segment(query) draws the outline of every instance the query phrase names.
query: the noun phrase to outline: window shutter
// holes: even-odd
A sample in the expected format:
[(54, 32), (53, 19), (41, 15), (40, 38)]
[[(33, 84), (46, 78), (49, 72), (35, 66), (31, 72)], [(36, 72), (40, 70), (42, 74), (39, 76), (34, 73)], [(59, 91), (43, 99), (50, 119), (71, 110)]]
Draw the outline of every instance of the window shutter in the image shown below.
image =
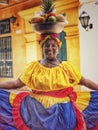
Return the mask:
[(66, 38), (65, 40), (66, 33), (64, 31), (60, 33), (59, 38), (62, 43), (62, 46), (61, 46), (59, 54), (58, 53), (58, 58), (62, 61), (66, 61), (67, 60), (66, 47)]

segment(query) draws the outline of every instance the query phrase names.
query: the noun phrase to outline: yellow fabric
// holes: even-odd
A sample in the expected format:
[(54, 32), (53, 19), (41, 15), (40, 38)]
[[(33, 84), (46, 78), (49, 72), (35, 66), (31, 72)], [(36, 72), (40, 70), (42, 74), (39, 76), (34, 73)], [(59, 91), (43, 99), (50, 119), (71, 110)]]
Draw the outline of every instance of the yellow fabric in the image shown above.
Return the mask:
[[(69, 97), (59, 98), (52, 97), (48, 96), (42, 96), (44, 95), (40, 96), (42, 95), (33, 94), (31, 91), (30, 96), (33, 97), (41, 103), (42, 103), (42, 105), (46, 108), (48, 108), (57, 103), (63, 103), (61, 102), (65, 103), (70, 101)], [(90, 92), (77, 92), (77, 98), (76, 103), (78, 107), (80, 110), (81, 111), (82, 111), (88, 106), (91, 96), (90, 97)]]
[(35, 94), (31, 93), (30, 92), (30, 96), (33, 97), (38, 101), (46, 108), (48, 108), (57, 103), (63, 103), (61, 102), (65, 103), (70, 101), (69, 97), (59, 98), (52, 97), (48, 96), (45, 96), (41, 95), (43, 96)]
[[(31, 91), (30, 94), (30, 96), (33, 97), (41, 103), (42, 103), (42, 105), (46, 108), (48, 108), (57, 103), (63, 103), (61, 102), (65, 103), (70, 101), (69, 97), (59, 98), (52, 97), (48, 96), (43, 96), (35, 94), (34, 95)], [(77, 98), (76, 103), (81, 112), (89, 105), (89, 102), (91, 97), (90, 92), (77, 92)], [(9, 100), (11, 105), (12, 105), (15, 98), (17, 94), (13, 93), (10, 93), (10, 97)]]
[[(48, 96), (43, 96), (35, 94), (34, 94), (30, 92), (30, 96), (33, 97), (41, 103), (42, 103), (42, 105), (46, 108), (48, 108), (57, 103), (63, 103), (61, 102), (65, 103), (70, 101), (69, 97), (59, 98), (52, 97)], [(76, 103), (78, 107), (80, 110), (81, 111), (83, 111), (88, 105), (91, 97), (90, 92), (77, 92), (77, 98)], [(10, 92), (10, 96), (9, 100), (11, 105), (12, 105), (15, 98), (17, 94), (11, 93)]]
[(14, 100), (16, 96), (16, 94), (12, 93), (10, 93), (10, 96), (9, 101), (12, 106)]
[(78, 107), (80, 110), (81, 111), (83, 111), (88, 105), (91, 97), (90, 92), (77, 92), (77, 98), (76, 103)]
[[(66, 61), (64, 61), (59, 65), (55, 67), (49, 68), (42, 65), (38, 62), (37, 61), (33, 61), (29, 63), (25, 68), (23, 72), (19, 77), (22, 82), (31, 89), (34, 90), (42, 90), (46, 91), (53, 90), (57, 90), (70, 87), (71, 86), (75, 86), (78, 82), (79, 84), (79, 80), (80, 80), (82, 75), (81, 74), (70, 62)], [(72, 84), (69, 80), (70, 78), (69, 76), (66, 72), (65, 70), (67, 70), (71, 77), (74, 81)]]
[[(34, 95), (31, 91), (30, 93), (30, 96), (33, 97), (38, 101), (46, 108), (48, 108), (57, 103), (63, 103), (61, 102), (66, 103), (70, 101), (69, 97), (59, 98), (52, 97), (48, 96), (43, 96), (35, 94)], [(89, 105), (89, 102), (91, 97), (90, 92), (77, 92), (77, 98), (76, 103), (81, 112)], [(12, 106), (13, 104), (13, 102), (17, 94), (13, 93), (10, 93), (10, 96), (9, 101)]]
[[(43, 45), (47, 39), (51, 38), (50, 34), (49, 36), (48, 34), (44, 39), (40, 41), (40, 45), (43, 46)], [(58, 38), (55, 38), (58, 43), (59, 47), (61, 47), (62, 43), (61, 42)]]

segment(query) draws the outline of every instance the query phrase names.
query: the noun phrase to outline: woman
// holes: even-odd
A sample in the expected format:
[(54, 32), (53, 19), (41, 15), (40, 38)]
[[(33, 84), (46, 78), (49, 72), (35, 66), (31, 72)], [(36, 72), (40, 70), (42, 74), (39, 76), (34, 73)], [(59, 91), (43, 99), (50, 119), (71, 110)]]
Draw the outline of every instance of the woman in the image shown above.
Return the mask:
[[(0, 89), (1, 87), (0, 94), (0, 130), (17, 130), (15, 129), (22, 130), (86, 130), (86, 128), (84, 120), (85, 119), (87, 127), (90, 130), (97, 129), (98, 120), (98, 118), (96, 123), (91, 125), (92, 124), (87, 122), (88, 116), (87, 118), (88, 113), (83, 110), (82, 113), (79, 110), (75, 103), (76, 100), (77, 102), (77, 97), (80, 98), (81, 96), (85, 99), (85, 95), (87, 96), (87, 93), (82, 96), (80, 92), (79, 94), (78, 94), (73, 91), (75, 85), (80, 84), (86, 86), (91, 89), (96, 90), (98, 90), (98, 85), (95, 83), (89, 80), (84, 78), (81, 74), (70, 62), (66, 61), (60, 61), (57, 57), (61, 44), (62, 43), (58, 40), (57, 35), (51, 34), (48, 35), (43, 35), (42, 34), (40, 43), (42, 47), (44, 58), (39, 61), (33, 61), (29, 63), (19, 77), (19, 78), (13, 81), (3, 82), (0, 83)], [(1, 89), (14, 89), (24, 87), (24, 86), (28, 86), (32, 91), (28, 93), (29, 92), (23, 92), (18, 94), (14, 94)], [(95, 95), (93, 91), (92, 93), (94, 94), (91, 98), (97, 97), (98, 99), (98, 93), (96, 94)], [(91, 112), (89, 106), (87, 110), (87, 111)], [(95, 107), (94, 108), (98, 106), (98, 101), (95, 102), (97, 102)], [(96, 114), (98, 114), (98, 110), (97, 108)], [(88, 95), (90, 95), (90, 91), (89, 93)], [(92, 117), (94, 117), (93, 114)]]

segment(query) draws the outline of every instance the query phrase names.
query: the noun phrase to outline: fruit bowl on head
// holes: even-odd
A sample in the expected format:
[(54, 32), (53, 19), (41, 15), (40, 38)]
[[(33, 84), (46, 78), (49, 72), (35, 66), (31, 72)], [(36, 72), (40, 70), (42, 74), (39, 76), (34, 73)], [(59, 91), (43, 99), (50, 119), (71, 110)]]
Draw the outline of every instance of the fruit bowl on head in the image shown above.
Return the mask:
[(32, 26), (35, 32), (40, 34), (49, 33), (58, 33), (62, 32), (64, 28), (65, 22), (45, 22), (41, 23), (30, 23)]

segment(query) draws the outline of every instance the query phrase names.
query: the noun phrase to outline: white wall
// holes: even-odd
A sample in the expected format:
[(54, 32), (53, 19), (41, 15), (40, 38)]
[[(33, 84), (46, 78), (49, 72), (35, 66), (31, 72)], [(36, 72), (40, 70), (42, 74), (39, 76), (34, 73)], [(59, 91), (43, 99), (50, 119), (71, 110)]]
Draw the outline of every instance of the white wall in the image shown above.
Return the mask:
[[(80, 59), (81, 71), (83, 75), (84, 76), (89, 79), (97, 83), (98, 83), (98, 5), (96, 5), (93, 3), (87, 3), (89, 4), (82, 5), (79, 9), (79, 16), (82, 11), (83, 11), (87, 12), (90, 16), (90, 23), (93, 23), (93, 29), (88, 30), (90, 31), (85, 31), (85, 29), (80, 25), (80, 21), (79, 23), (80, 39)], [(87, 90), (84, 86), (82, 89), (83, 90)]]

